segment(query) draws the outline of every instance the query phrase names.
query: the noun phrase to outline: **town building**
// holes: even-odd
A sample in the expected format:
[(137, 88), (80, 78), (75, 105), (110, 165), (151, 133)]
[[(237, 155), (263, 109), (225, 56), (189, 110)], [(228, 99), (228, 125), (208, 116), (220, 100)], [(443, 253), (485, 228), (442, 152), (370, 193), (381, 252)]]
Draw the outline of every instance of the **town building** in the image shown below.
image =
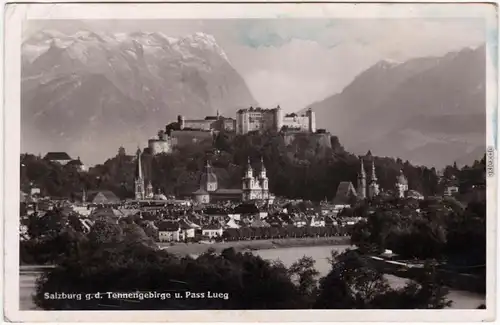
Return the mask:
[(459, 187), (455, 185), (448, 185), (450, 186), (446, 186), (444, 190), (444, 196), (453, 196), (458, 193), (459, 193)]
[(84, 165), (81, 160), (79, 156), (77, 159), (69, 161), (67, 164), (67, 165), (74, 166), (78, 171), (83, 172), (88, 170), (87, 166)]
[(316, 126), (315, 113), (310, 109), (307, 110), (305, 114), (298, 115), (294, 113), (285, 115), (279, 105), (275, 108), (269, 109), (263, 109), (259, 107), (255, 108), (251, 107), (248, 109), (241, 109), (237, 111), (236, 120), (236, 134), (245, 134), (254, 131), (261, 131), (270, 130), (279, 131), (283, 130), (316, 133)]
[(71, 161), (72, 161), (72, 158), (65, 152), (49, 152), (45, 155), (44, 159), (61, 164), (61, 165), (65, 165)]
[(205, 236), (211, 239), (213, 238), (222, 237), (223, 233), (223, 227), (219, 224), (215, 224), (214, 222), (214, 224), (206, 226), (202, 228), (202, 236)]
[(90, 191), (86, 192), (85, 189), (82, 193), (82, 202), (84, 203), (89, 202), (87, 203), (98, 204), (116, 204), (120, 202), (120, 200), (116, 194), (111, 191), (107, 190)]
[(158, 224), (158, 237), (160, 242), (167, 242), (180, 241), (181, 232), (181, 228), (178, 222), (176, 221), (163, 221)]
[(406, 197), (409, 198), (419, 200), (424, 200), (425, 197), (421, 194), (418, 192), (414, 190), (408, 190), (406, 194)]

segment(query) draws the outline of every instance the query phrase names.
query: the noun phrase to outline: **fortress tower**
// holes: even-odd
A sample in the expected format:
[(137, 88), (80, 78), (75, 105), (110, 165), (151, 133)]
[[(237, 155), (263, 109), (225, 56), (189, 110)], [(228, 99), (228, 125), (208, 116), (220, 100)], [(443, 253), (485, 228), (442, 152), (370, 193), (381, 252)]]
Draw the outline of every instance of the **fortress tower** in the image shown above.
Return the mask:
[(310, 108), (309, 108), (306, 113), (306, 115), (308, 118), (309, 125), (308, 127), (308, 131), (312, 133), (315, 133), (316, 131), (316, 127), (315, 112)]
[(283, 111), (279, 104), (275, 110), (275, 114), (274, 119), (275, 117), (275, 125), (276, 131), (280, 131), (283, 125)]

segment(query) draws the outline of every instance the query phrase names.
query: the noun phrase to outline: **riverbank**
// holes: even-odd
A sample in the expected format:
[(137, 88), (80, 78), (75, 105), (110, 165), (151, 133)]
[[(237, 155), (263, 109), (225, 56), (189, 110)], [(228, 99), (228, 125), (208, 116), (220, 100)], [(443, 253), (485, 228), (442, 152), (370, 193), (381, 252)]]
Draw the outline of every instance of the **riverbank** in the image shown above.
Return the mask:
[[(482, 294), (486, 294), (486, 278), (479, 275), (468, 274), (460, 273), (442, 269), (438, 269), (438, 277), (442, 280), (444, 285), (453, 289)], [(403, 278), (416, 280), (422, 276), (424, 271), (423, 264), (418, 264), (414, 265), (401, 262), (397, 262), (374, 256), (369, 256), (374, 266), (382, 272), (386, 274), (391, 274)]]
[(219, 253), (228, 248), (234, 248), (237, 252), (248, 251), (263, 250), (281, 248), (303, 247), (316, 246), (327, 246), (350, 245), (350, 237), (341, 236), (337, 237), (325, 237), (303, 238), (266, 239), (228, 242), (217, 242), (204, 244), (200, 243), (159, 243), (159, 246), (171, 253), (179, 255), (198, 255), (203, 253), (212, 248), (215, 252)]

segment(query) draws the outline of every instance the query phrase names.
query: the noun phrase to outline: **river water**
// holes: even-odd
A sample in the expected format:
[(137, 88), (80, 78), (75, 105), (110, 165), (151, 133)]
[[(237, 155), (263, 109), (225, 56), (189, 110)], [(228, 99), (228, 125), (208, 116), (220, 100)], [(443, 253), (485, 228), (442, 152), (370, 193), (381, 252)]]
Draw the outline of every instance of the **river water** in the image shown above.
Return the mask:
[[(328, 259), (331, 255), (331, 251), (334, 250), (341, 252), (350, 247), (348, 246), (315, 246), (311, 247), (302, 247), (280, 248), (254, 251), (254, 253), (268, 260), (280, 260), (285, 266), (289, 266), (303, 256), (307, 256), (312, 257), (316, 262), (315, 267), (320, 273), (320, 277), (325, 275), (330, 271), (330, 266)], [(450, 290), (448, 298), (453, 301), (451, 308), (454, 309), (476, 309), (479, 305), (484, 304), (486, 300), (484, 295), (458, 290)], [(408, 280), (406, 279), (391, 275), (385, 275), (392, 287), (401, 287), (405, 285)]]

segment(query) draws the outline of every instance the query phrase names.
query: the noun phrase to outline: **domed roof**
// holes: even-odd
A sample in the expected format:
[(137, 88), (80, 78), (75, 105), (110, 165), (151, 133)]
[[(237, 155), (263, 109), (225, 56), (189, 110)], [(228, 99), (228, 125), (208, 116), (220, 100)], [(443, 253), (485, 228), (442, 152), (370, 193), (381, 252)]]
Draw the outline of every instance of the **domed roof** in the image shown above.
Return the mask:
[(397, 183), (399, 184), (408, 185), (408, 183), (407, 179), (403, 173), (403, 172), (401, 169), (399, 176), (397, 178)]

